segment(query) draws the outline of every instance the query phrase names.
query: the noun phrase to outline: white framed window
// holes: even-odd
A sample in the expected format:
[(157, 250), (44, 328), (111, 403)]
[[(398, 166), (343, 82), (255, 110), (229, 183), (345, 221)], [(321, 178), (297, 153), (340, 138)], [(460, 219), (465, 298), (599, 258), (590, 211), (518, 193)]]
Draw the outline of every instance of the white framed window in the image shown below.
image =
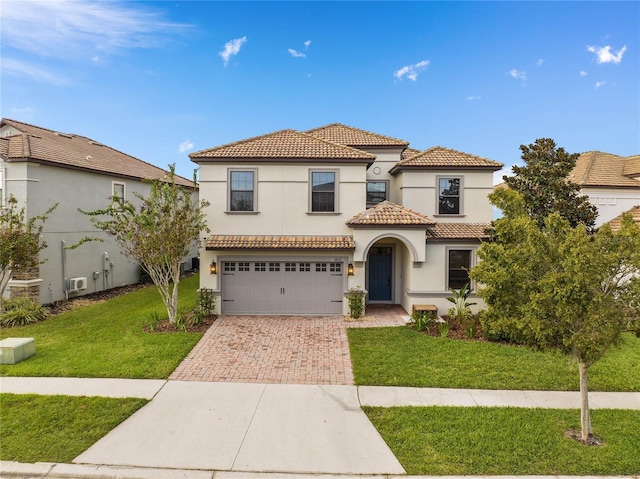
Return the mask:
[(369, 208), (379, 203), (388, 199), (388, 195), (389, 181), (367, 181), (366, 202), (366, 207)]
[(338, 170), (310, 170), (310, 211), (313, 213), (334, 213), (338, 211)]
[(447, 289), (453, 289), (458, 290), (468, 284), (471, 289), (472, 283), (469, 277), (469, 271), (474, 266), (475, 258), (475, 252), (474, 248), (452, 247), (447, 249), (446, 284)]
[(438, 215), (462, 215), (462, 177), (438, 177), (437, 180), (438, 186), (437, 190), (438, 194)]
[(229, 170), (228, 175), (228, 212), (252, 212), (257, 211), (256, 192), (256, 179), (257, 173), (255, 169), (241, 169), (237, 170)]
[(116, 181), (112, 182), (112, 198), (116, 199), (116, 198), (120, 200), (120, 201), (124, 201), (126, 197), (126, 192), (125, 183), (119, 182), (114, 182)]

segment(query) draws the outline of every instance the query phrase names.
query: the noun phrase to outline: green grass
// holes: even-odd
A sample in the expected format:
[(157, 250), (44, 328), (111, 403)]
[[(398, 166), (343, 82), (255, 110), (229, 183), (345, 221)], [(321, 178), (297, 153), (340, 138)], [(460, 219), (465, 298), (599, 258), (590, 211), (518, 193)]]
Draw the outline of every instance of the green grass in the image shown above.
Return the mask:
[[(579, 378), (576, 364), (572, 359), (559, 353), (541, 353), (528, 348), (496, 343), (476, 341), (466, 341), (438, 338), (419, 333), (409, 327), (348, 329), (348, 336), (356, 385), (371, 385), (459, 388), (537, 390), (579, 390)], [(598, 362), (589, 369), (589, 389), (596, 391), (640, 391), (640, 339), (631, 334), (624, 334), (622, 344), (612, 349)]]
[(147, 401), (143, 399), (127, 398), (123, 399), (117, 398), (52, 396), (0, 394), (0, 434), (2, 438), (2, 446), (0, 450), (0, 460), (15, 461), (26, 463), (45, 462), (69, 463), (98, 440), (144, 405)]
[[(149, 323), (151, 311), (157, 311), (166, 319), (166, 310), (155, 287), (149, 286), (123, 295), (102, 303), (85, 306), (57, 315), (39, 323), (17, 328), (3, 328), (0, 332), (0, 339), (8, 337), (34, 337), (36, 346), (36, 355), (15, 365), (0, 365), (0, 375), (9, 376), (94, 377), (129, 378), (167, 378), (203, 335), (199, 333), (148, 333), (143, 331), (143, 326)], [(179, 286), (179, 308), (193, 308), (197, 302), (198, 275), (183, 278)]]
[(564, 436), (568, 429), (580, 429), (579, 410), (496, 408), (414, 407), (392, 408), (378, 408), (364, 407), (365, 411), (408, 474), (453, 475), (634, 475), (640, 474), (640, 411), (606, 410), (595, 410), (591, 412), (594, 434), (605, 442), (599, 446), (586, 446)]

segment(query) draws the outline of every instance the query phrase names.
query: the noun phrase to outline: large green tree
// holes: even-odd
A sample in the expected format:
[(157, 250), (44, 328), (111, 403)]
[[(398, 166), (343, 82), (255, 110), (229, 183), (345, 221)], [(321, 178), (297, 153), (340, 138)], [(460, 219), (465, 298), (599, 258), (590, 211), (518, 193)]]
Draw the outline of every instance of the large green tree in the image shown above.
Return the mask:
[(580, 224), (584, 224), (589, 232), (593, 232), (596, 218), (598, 213), (597, 208), (589, 203), (587, 196), (581, 195), (579, 186), (567, 179), (575, 166), (579, 154), (569, 154), (562, 147), (558, 148), (553, 140), (548, 138), (537, 139), (533, 144), (519, 146), (522, 153), (521, 157), (524, 162), (524, 166), (513, 166), (514, 177), (503, 176), (504, 181), (507, 186), (521, 194), (525, 202), (525, 210), (542, 228), (549, 213), (556, 212), (574, 227)]
[[(138, 261), (149, 274), (160, 295), (167, 310), (169, 322), (176, 323), (178, 309), (178, 286), (180, 279), (180, 262), (188, 254), (193, 243), (198, 240), (200, 232), (206, 229), (205, 216), (203, 210), (209, 203), (203, 200), (199, 202), (192, 196), (192, 190), (175, 183), (175, 166), (171, 164), (169, 175), (164, 178), (151, 181), (150, 193), (148, 197), (133, 193), (139, 201), (139, 206), (130, 201), (114, 197), (112, 202), (107, 208), (93, 211), (81, 211), (89, 216), (94, 226), (114, 237), (116, 242), (128, 256)], [(86, 238), (80, 243), (96, 238)], [(194, 177), (194, 189), (197, 184)]]
[(482, 316), (483, 328), (489, 337), (533, 346), (544, 350), (558, 349), (576, 359), (579, 369), (581, 400), (581, 439), (587, 442), (592, 431), (588, 403), (587, 369), (602, 357), (610, 347), (618, 342), (622, 332), (634, 325), (637, 329), (639, 308), (631, 299), (640, 286), (640, 226), (625, 214), (620, 231), (615, 233), (606, 225), (591, 235), (583, 223), (574, 227), (557, 212), (547, 215), (542, 228), (528, 213), (525, 201), (517, 191), (501, 188), (490, 195), (490, 201), (504, 212), (503, 217), (495, 221), (495, 237), (493, 242), (483, 244), (478, 250), (479, 264), (471, 270), (471, 277), (481, 285), (478, 292), (488, 305)]
[(24, 207), (18, 209), (18, 201), (14, 196), (10, 195), (4, 208), (0, 208), (0, 314), (4, 311), (2, 298), (15, 270), (27, 270), (40, 264), (45, 260), (40, 260), (39, 254), (47, 245), (42, 236), (45, 221), (53, 210), (57, 207), (57, 204), (48, 209), (45, 213), (27, 219), (27, 215)]

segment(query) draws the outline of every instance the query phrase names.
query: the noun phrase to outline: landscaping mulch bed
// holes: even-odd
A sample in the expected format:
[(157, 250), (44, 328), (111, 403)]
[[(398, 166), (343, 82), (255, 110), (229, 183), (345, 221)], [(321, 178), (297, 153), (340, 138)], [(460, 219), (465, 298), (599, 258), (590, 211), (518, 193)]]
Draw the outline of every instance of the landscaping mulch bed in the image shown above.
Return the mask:
[(72, 310), (78, 307), (103, 302), (126, 293), (142, 288), (149, 285), (148, 283), (136, 283), (134, 284), (126, 285), (92, 293), (77, 297), (59, 301), (44, 306), (51, 311), (49, 312), (53, 315)]
[[(446, 316), (443, 316), (443, 320), (444, 318), (450, 326), (448, 333), (446, 337), (450, 339), (473, 341), (486, 341), (482, 328), (478, 321), (473, 337), (469, 337), (464, 327), (457, 322), (457, 321)], [(431, 325), (421, 332), (433, 337), (441, 337), (438, 325)]]
[(184, 332), (198, 332), (203, 333), (207, 331), (210, 326), (214, 323), (217, 318), (217, 315), (214, 315), (202, 318), (199, 324), (194, 324), (186, 325), (184, 331), (178, 328), (175, 323), (170, 323), (168, 319), (162, 320), (155, 324), (152, 330), (151, 325), (144, 325), (143, 330), (150, 333), (161, 333)]

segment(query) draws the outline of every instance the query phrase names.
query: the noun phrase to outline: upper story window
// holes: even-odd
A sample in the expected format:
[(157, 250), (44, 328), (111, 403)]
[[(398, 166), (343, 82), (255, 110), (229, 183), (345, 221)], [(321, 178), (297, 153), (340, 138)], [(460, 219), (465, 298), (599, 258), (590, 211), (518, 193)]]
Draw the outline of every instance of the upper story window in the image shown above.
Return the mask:
[(337, 171), (311, 171), (311, 212), (337, 212), (337, 199)]
[(113, 182), (112, 185), (112, 197), (114, 200), (118, 200), (122, 202), (125, 200), (125, 184), (120, 182)]
[(234, 212), (255, 211), (255, 180), (256, 174), (255, 170), (231, 170), (229, 173), (229, 211)]
[(367, 181), (366, 203), (366, 207), (368, 208), (388, 199), (388, 187), (389, 183), (386, 181)]
[(457, 215), (461, 214), (461, 178), (439, 177), (438, 180), (438, 214), (443, 215)]

